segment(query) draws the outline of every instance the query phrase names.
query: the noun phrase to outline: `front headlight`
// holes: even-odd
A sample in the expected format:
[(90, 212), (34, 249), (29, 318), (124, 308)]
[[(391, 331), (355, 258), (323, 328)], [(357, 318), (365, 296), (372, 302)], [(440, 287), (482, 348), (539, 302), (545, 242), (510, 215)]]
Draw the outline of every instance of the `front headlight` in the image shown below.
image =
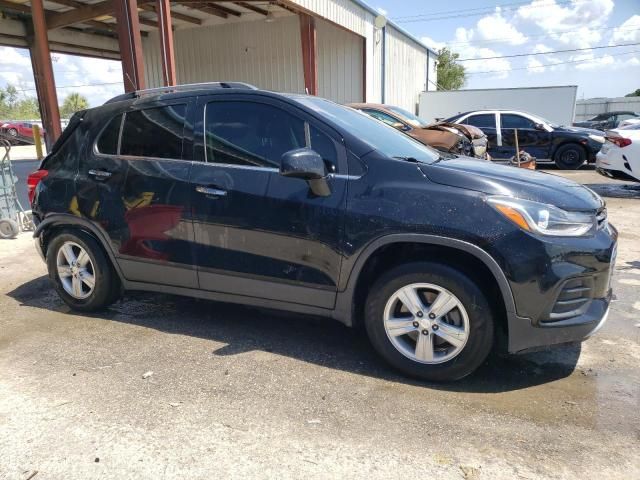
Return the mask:
[(600, 135), (589, 134), (588, 136), (590, 139), (599, 143), (604, 143), (605, 141), (605, 137)]
[(596, 227), (595, 213), (567, 211), (551, 205), (516, 198), (495, 196), (488, 198), (488, 203), (506, 218), (524, 230), (549, 236), (583, 236), (593, 232)]

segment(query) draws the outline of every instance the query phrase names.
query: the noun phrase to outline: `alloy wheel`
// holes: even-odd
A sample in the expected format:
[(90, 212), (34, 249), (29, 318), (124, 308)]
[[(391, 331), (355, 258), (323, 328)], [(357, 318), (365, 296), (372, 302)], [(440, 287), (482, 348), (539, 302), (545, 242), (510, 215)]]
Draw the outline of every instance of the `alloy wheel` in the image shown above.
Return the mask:
[(469, 335), (469, 320), (467, 312), (462, 303), (452, 292), (438, 285), (427, 283), (414, 283), (400, 288), (387, 301), (384, 311), (384, 326), (386, 334), (393, 345), (402, 355), (416, 362), (427, 364), (436, 364), (448, 361), (460, 354), (467, 342)]
[(75, 299), (85, 299), (91, 295), (95, 287), (95, 270), (93, 264), (89, 255), (85, 249), (76, 243), (68, 241), (61, 246), (58, 251), (56, 260), (57, 266), (57, 272), (64, 290)]

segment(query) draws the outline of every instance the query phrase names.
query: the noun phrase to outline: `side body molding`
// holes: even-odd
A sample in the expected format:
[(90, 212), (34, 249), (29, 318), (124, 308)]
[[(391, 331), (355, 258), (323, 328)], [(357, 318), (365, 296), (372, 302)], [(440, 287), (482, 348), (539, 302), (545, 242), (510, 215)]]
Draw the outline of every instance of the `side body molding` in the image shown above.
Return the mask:
[(485, 251), (476, 245), (462, 240), (426, 234), (390, 234), (376, 239), (369, 243), (356, 258), (349, 269), (350, 260), (346, 260), (343, 264), (346, 285), (343, 291), (338, 293), (334, 318), (349, 326), (353, 326), (353, 313), (355, 289), (360, 274), (367, 260), (381, 247), (394, 243), (422, 243), (432, 245), (443, 246), (463, 251), (472, 255), (484, 263), (494, 277), (500, 289), (505, 305), (509, 324), (517, 318), (515, 304), (512, 292), (505, 274), (495, 260)]

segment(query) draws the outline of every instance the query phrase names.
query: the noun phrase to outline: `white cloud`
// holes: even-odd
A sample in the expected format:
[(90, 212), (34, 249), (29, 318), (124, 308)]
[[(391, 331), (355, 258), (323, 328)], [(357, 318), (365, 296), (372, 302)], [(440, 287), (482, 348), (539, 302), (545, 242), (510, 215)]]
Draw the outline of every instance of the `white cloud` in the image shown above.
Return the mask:
[(436, 51), (438, 51), (442, 48), (446, 46), (446, 42), (439, 42), (427, 36), (422, 36), (421, 39), (422, 43), (426, 45), (428, 47)]
[(640, 15), (633, 15), (618, 27), (614, 29), (611, 39), (612, 44), (623, 43), (640, 42)]
[(612, 66), (615, 62), (614, 58), (610, 55), (596, 56), (591, 52), (583, 54), (575, 55), (571, 57), (571, 61), (578, 61), (580, 62), (575, 64), (575, 68), (579, 70), (588, 70)]
[(576, 1), (565, 7), (554, 0), (533, 0), (530, 4), (523, 6), (518, 9), (516, 17), (521, 21), (534, 23), (546, 33), (551, 35), (554, 39), (564, 44), (581, 48), (592, 46), (601, 39), (600, 33), (589, 28), (603, 25), (613, 10), (614, 4), (613, 0), (602, 0)]
[(535, 58), (531, 57), (528, 58), (527, 66), (530, 72), (537, 73), (541, 73), (545, 71), (546, 69), (542, 62), (541, 62)]
[(553, 49), (543, 44), (539, 44), (541, 43), (537, 44), (536, 44), (533, 50), (534, 53), (547, 53), (553, 50)]
[(478, 35), (482, 40), (490, 41), (495, 40), (500, 40), (511, 45), (519, 45), (523, 44), (527, 41), (527, 37), (517, 30), (507, 19), (502, 16), (499, 6), (494, 14), (481, 18), (476, 24)]

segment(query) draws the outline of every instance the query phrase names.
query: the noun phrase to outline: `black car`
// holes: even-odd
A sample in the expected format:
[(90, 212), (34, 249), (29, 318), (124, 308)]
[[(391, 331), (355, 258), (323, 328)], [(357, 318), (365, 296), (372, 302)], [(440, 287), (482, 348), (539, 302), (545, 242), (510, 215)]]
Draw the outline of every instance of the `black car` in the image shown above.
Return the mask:
[(517, 129), (519, 148), (534, 156), (539, 161), (553, 161), (560, 169), (577, 169), (585, 162), (595, 162), (596, 155), (602, 146), (605, 140), (602, 132), (578, 127), (571, 127), (556, 125), (535, 115), (520, 111), (498, 110), (483, 110), (462, 113), (447, 119), (447, 122), (467, 124), (478, 127), (487, 135), (489, 142), (489, 153), (494, 160), (505, 160), (515, 156), (515, 137), (514, 133)]
[(619, 126), (620, 122), (630, 119), (640, 119), (640, 113), (629, 111), (615, 111), (613, 112), (601, 113), (587, 120), (573, 123), (574, 126), (595, 129), (604, 131), (605, 130), (613, 129)]
[(409, 375), (437, 381), (461, 378), (476, 369), (494, 347), (514, 352), (587, 338), (605, 322), (611, 297), (610, 280), (616, 249), (617, 231), (608, 224), (603, 200), (590, 190), (563, 178), (439, 153), (388, 126), (354, 110), (317, 97), (271, 93), (240, 84), (219, 83), (141, 91), (120, 96), (99, 107), (77, 113), (42, 164), (28, 179), (37, 248), (47, 263), (50, 279), (62, 299), (75, 310), (90, 311), (108, 306), (126, 290), (148, 290), (330, 317), (350, 326), (364, 326), (374, 347), (389, 363)]

